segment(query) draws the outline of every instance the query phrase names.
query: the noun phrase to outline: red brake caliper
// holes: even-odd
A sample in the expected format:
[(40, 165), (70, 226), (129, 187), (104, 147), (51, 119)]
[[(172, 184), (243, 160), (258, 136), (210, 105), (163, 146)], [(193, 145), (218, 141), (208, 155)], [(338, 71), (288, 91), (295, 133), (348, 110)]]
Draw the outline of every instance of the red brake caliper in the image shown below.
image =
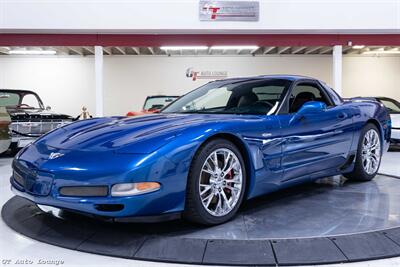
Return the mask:
[[(226, 179), (232, 179), (233, 175), (233, 170), (230, 170), (230, 172), (226, 174)], [(231, 194), (231, 190), (227, 188), (224, 188), (224, 191), (227, 193)], [(229, 183), (226, 184), (229, 185)]]

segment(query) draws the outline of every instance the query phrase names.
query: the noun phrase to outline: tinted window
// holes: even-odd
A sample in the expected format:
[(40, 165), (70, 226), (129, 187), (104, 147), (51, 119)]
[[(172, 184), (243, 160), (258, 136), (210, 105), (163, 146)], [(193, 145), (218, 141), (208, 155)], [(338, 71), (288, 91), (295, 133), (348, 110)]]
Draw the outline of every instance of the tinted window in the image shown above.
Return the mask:
[(380, 102), (388, 109), (390, 113), (400, 113), (400, 103), (396, 102), (398, 101), (385, 99), (380, 99)]
[(235, 81), (236, 82), (223, 81), (219, 81), (211, 83), (197, 89), (182, 97), (163, 110), (163, 112), (170, 113), (216, 113), (239, 114), (267, 114), (275, 110), (283, 98), (284, 94), (292, 82), (280, 79), (261, 79), (259, 80)]
[(290, 98), (289, 103), (290, 101), (290, 107), (289, 109), (290, 113), (294, 113), (298, 111), (306, 102), (314, 101), (318, 101), (323, 102), (328, 106), (330, 106), (330, 102), (323, 93), (319, 87), (313, 84), (303, 83), (305, 84), (300, 84), (295, 87), (292, 92)]

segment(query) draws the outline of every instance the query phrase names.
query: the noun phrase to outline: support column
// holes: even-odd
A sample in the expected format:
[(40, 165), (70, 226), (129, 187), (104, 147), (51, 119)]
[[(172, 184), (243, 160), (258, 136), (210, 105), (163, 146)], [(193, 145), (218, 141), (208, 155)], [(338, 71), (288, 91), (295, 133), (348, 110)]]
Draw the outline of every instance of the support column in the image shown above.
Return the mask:
[(342, 46), (340, 45), (335, 45), (333, 48), (333, 60), (332, 73), (333, 89), (340, 95), (342, 95)]
[(96, 117), (102, 117), (103, 115), (104, 98), (103, 95), (104, 94), (103, 89), (103, 47), (101, 46), (95, 46), (95, 92), (96, 108), (96, 112), (95, 110)]

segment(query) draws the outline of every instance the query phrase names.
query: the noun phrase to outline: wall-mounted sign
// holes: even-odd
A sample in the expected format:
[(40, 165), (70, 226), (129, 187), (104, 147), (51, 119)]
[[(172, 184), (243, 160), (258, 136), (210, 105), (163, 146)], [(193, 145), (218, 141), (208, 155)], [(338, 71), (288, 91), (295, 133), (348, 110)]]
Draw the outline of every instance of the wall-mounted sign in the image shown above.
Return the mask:
[(201, 21), (259, 21), (259, 1), (205, 1), (201, 0), (199, 4), (199, 17)]
[(186, 70), (186, 77), (191, 78), (192, 78), (193, 81), (196, 81), (198, 79), (210, 79), (212, 80), (225, 78), (228, 76), (228, 72), (226, 71), (212, 71), (208, 70), (196, 71), (192, 68), (191, 67)]

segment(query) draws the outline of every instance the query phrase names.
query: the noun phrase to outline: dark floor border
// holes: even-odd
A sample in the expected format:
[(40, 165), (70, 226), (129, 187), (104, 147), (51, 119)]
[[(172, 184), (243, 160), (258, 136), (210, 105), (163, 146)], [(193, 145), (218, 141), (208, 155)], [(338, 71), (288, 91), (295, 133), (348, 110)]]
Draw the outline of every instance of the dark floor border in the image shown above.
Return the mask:
[(378, 175), (386, 176), (392, 178), (400, 179), (400, 176), (392, 175), (392, 174), (378, 173)]
[(400, 256), (400, 227), (382, 231), (327, 237), (267, 240), (222, 240), (183, 238), (178, 236), (162, 236), (129, 232), (127, 227), (110, 227), (110, 224), (91, 224), (82, 220), (61, 220), (52, 215), (43, 212), (33, 203), (21, 197), (12, 197), (3, 207), (1, 213), (4, 222), (11, 228), (21, 234), (42, 242), (74, 250), (122, 258), (152, 261), (192, 264), (227, 265), (247, 265), (252, 266), (261, 265), (274, 266), (278, 265), (283, 266), (315, 264), (341, 263), (379, 259)]

